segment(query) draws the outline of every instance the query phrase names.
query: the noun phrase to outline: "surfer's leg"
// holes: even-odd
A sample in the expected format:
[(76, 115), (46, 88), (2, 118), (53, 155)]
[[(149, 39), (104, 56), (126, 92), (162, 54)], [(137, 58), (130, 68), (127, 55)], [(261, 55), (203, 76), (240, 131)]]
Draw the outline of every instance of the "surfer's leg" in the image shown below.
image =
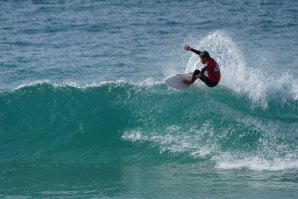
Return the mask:
[(202, 73), (199, 77), (201, 80), (202, 81), (209, 87), (215, 87), (218, 83), (219, 82), (215, 83), (209, 80), (209, 78), (203, 74)]

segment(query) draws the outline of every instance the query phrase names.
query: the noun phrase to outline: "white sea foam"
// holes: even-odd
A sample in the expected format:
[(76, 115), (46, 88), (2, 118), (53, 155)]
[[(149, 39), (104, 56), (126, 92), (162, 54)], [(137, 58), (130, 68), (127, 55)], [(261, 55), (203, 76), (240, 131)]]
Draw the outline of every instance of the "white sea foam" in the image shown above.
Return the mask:
[(281, 158), (279, 157), (273, 158), (271, 159), (260, 156), (242, 157), (234, 157), (227, 155), (226, 155), (219, 158), (215, 158), (216, 160), (216, 168), (221, 169), (240, 169), (245, 168), (256, 171), (265, 171), (263, 170), (272, 171), (289, 170), (293, 169), (297, 170), (298, 168), (298, 162), (297, 157), (293, 157), (293, 155), (289, 155), (285, 157)]
[[(223, 146), (221, 140), (232, 139), (233, 135), (230, 135), (230, 132), (235, 130), (228, 128), (223, 130), (219, 133), (207, 122), (200, 127), (185, 128), (175, 125), (170, 126), (166, 128), (165, 132), (153, 131), (148, 132), (148, 131), (139, 129), (127, 130), (122, 135), (122, 140), (137, 143), (148, 143), (153, 147), (159, 149), (160, 153), (166, 153), (168, 152), (174, 155), (183, 154), (194, 159), (201, 158), (209, 158), (216, 163), (215, 167), (219, 169), (243, 169), (243, 168), (256, 171), (265, 171), (263, 170), (273, 171), (298, 169), (298, 158), (295, 152), (297, 147), (286, 142), (277, 137), (274, 136), (275, 133), (270, 133), (273, 130), (267, 128), (255, 121), (245, 120), (244, 124), (248, 126), (251, 125), (263, 132), (269, 132), (268, 135), (263, 135), (256, 140), (255, 146), (253, 151), (242, 149), (228, 149)], [(241, 124), (243, 122), (240, 118)]]
[(21, 83), (23, 84), (18, 85), (14, 88), (11, 90), (15, 91), (22, 88), (27, 87), (34, 86), (45, 83), (50, 83), (50, 80), (38, 80), (34, 81), (28, 82)]
[[(199, 133), (181, 132), (180, 128), (176, 126), (168, 127), (169, 132), (165, 134), (154, 133), (150, 133), (139, 130), (126, 131), (122, 136), (122, 140), (133, 142), (148, 142), (151, 146), (159, 148), (161, 154), (162, 153), (169, 152), (175, 155), (180, 154), (188, 154), (189, 157), (195, 158), (206, 158), (210, 157), (216, 164), (216, 169), (241, 169), (245, 168), (250, 170), (259, 171), (274, 171), (298, 169), (298, 159), (297, 155), (290, 152), (285, 155), (279, 154), (279, 151), (286, 151), (285, 146), (272, 143), (269, 140), (269, 143), (264, 142), (260, 154), (252, 154), (243, 152), (223, 152), (217, 144), (215, 140), (209, 139), (209, 141), (203, 140), (204, 135), (208, 132), (212, 134), (207, 126), (201, 129)], [(275, 146), (281, 148), (276, 150)]]
[(200, 129), (193, 128), (188, 130), (188, 132), (184, 132), (182, 128), (178, 126), (171, 126), (166, 129), (166, 133), (161, 134), (156, 132), (151, 132), (149, 133), (144, 131), (138, 130), (134, 130), (123, 132), (122, 139), (126, 141), (137, 142), (150, 142), (154, 146), (159, 148), (160, 153), (169, 152), (173, 154), (180, 154), (185, 153), (194, 158), (202, 158), (210, 156), (216, 149), (216, 144), (210, 142), (206, 145), (202, 140), (206, 134), (211, 134), (214, 132), (208, 124), (207, 124)]
[(54, 87), (54, 88), (69, 87), (77, 88), (82, 89), (90, 88), (99, 87), (109, 84), (118, 85), (129, 84), (135, 86), (141, 86), (145, 87), (148, 86), (152, 86), (163, 83), (163, 80), (159, 80), (152, 78), (148, 78), (140, 81), (130, 81), (125, 79), (121, 79), (112, 81), (113, 80), (108, 81), (88, 82), (79, 82), (72, 80), (65, 80), (61, 82), (48, 80), (40, 80), (30, 81), (24, 82), (16, 86), (12, 89), (13, 91), (18, 90), (22, 88), (35, 86), (43, 84), (48, 84)]

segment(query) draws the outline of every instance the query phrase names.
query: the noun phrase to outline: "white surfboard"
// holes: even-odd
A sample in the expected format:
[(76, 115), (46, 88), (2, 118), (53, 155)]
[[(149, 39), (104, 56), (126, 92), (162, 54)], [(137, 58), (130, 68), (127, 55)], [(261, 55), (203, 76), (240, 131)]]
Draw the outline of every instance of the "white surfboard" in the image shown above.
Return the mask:
[(189, 87), (189, 85), (185, 84), (184, 82), (183, 84), (183, 79), (191, 80), (192, 76), (192, 73), (185, 73), (183, 74), (178, 74), (168, 77), (165, 81), (166, 84), (171, 87), (178, 89), (185, 89)]

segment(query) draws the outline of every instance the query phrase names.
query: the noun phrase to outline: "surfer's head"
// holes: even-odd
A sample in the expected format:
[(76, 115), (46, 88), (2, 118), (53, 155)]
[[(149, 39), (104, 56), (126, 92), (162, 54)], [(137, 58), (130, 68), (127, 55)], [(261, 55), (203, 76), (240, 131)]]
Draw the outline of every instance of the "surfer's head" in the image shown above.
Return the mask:
[(207, 60), (211, 58), (208, 52), (206, 51), (202, 51), (199, 55), (203, 64), (204, 64), (208, 61)]

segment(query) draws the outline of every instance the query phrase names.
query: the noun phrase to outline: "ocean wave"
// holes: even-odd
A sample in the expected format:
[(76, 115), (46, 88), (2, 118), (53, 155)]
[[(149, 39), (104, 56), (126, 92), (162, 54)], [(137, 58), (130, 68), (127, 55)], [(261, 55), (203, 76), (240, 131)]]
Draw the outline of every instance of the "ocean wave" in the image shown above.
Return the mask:
[[(54, 84), (46, 82), (41, 82), (23, 86), (17, 89), (0, 93), (0, 133), (2, 138), (0, 142), (2, 161), (7, 161), (17, 158), (59, 157), (62, 161), (71, 161), (78, 158), (90, 161), (94, 161), (105, 152), (112, 150), (127, 151), (127, 143), (131, 143), (129, 153), (134, 150), (151, 152), (150, 147), (160, 152), (154, 155), (169, 154), (174, 157), (183, 156), (193, 159), (205, 159), (216, 162), (218, 168), (230, 168), (234, 161), (238, 163), (232, 168), (240, 168), (245, 167), (254, 169), (249, 160), (252, 159), (257, 160), (258, 169), (267, 169), (272, 170), (280, 168), (289, 169), (296, 169), (297, 157), (292, 156), (297, 150), (297, 110), (296, 101), (288, 101), (284, 103), (272, 100), (266, 110), (251, 105), (250, 97), (237, 94), (222, 85), (214, 89), (196, 86), (184, 91), (178, 91), (168, 87), (163, 83), (149, 81), (133, 85), (127, 82), (109, 82), (83, 87), (73, 84)], [(290, 167), (273, 167), (269, 164), (271, 159), (283, 161), (287, 161)], [(260, 165), (262, 160), (264, 164)]]

